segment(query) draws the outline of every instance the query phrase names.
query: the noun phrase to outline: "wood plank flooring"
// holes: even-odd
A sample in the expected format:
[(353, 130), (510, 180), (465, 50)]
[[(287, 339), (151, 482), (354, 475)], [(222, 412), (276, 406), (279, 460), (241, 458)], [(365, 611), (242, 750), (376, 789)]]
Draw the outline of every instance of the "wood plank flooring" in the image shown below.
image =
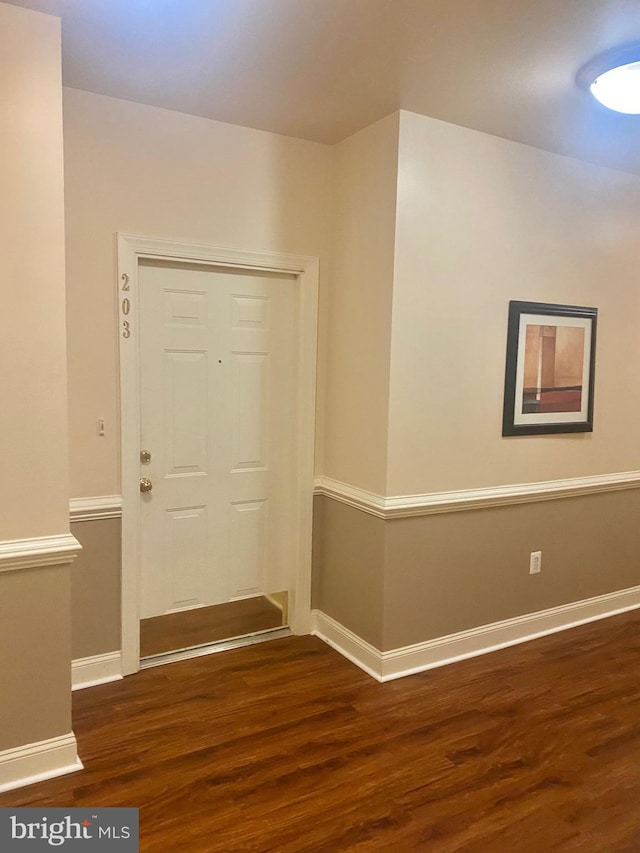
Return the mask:
[(625, 853), (640, 852), (640, 611), (636, 611), (381, 686), (314, 637), (290, 638), (148, 670), (118, 682), (74, 693), (75, 727), (85, 771), (0, 796), (0, 806), (140, 806), (142, 851), (201, 853), (241, 851), (288, 853), (350, 851), (464, 853), (545, 853), (550, 850)]
[(140, 655), (145, 657), (220, 641), (282, 626), (284, 612), (270, 602), (263, 595), (257, 597), (174, 613), (142, 620), (140, 624)]

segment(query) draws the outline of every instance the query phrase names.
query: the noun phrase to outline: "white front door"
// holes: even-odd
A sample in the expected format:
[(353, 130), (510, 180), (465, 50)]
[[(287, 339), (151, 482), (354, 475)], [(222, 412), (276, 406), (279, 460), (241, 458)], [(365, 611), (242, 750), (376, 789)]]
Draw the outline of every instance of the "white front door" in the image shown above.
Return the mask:
[(185, 609), (221, 603), (238, 598), (289, 589), (294, 577), (296, 531), (292, 530), (291, 519), (296, 500), (297, 322), (297, 293), (294, 275), (240, 272), (221, 268), (156, 261), (141, 261), (139, 268), (140, 392), (140, 451), (149, 451), (150, 461), (140, 463), (140, 477), (151, 481), (152, 490), (140, 495), (140, 619)]

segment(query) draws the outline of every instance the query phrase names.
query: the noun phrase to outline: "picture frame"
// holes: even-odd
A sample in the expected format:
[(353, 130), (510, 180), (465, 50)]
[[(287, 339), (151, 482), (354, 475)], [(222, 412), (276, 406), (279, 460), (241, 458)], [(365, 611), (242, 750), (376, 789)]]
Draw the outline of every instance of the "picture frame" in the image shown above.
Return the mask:
[(509, 307), (502, 435), (507, 436), (583, 432), (593, 432), (593, 415), (597, 314), (597, 308), (510, 300)]

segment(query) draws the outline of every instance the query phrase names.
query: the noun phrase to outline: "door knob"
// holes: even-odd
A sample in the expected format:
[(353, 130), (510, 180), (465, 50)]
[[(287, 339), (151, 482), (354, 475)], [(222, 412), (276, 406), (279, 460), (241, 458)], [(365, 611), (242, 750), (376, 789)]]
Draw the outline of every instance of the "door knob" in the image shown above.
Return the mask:
[(143, 493), (150, 492), (153, 487), (151, 480), (147, 478), (140, 478), (140, 491)]

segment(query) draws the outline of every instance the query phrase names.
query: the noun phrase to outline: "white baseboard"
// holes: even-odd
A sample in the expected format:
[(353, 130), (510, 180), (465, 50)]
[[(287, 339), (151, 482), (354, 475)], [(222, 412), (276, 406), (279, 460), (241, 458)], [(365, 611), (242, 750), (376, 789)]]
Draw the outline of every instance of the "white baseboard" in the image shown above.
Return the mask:
[(382, 652), (321, 611), (312, 610), (312, 632), (380, 682), (384, 682), (484, 654), (631, 610), (640, 608), (640, 586), (498, 622), (413, 645)]
[(122, 679), (122, 663), (120, 650), (100, 655), (78, 659), (72, 661), (72, 690), (78, 690)]
[(78, 756), (76, 737), (71, 731), (69, 734), (0, 752), (0, 793), (33, 784), (83, 769), (83, 765)]
[(311, 634), (318, 637), (378, 681), (382, 681), (381, 666), (381, 652), (341, 624), (320, 610), (311, 610)]

